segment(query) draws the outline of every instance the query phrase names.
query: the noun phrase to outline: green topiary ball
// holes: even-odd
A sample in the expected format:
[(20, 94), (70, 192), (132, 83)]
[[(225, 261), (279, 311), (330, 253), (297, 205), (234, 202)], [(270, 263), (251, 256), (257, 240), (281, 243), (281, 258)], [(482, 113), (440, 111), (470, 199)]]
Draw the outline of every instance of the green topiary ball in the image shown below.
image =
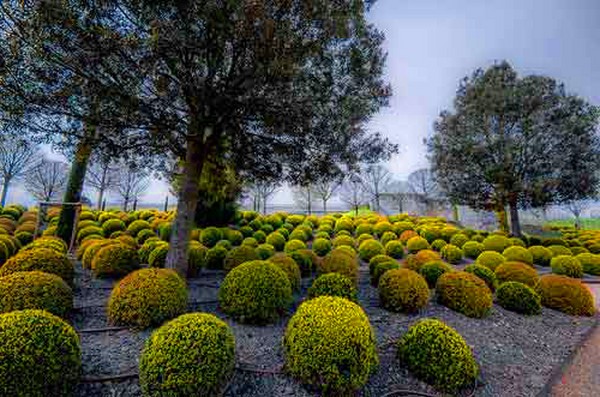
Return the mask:
[(504, 252), (505, 249), (511, 246), (511, 242), (507, 237), (499, 235), (490, 235), (483, 240), (483, 243), (485, 251), (494, 251), (500, 253)]
[(352, 253), (342, 247), (335, 249), (326, 255), (321, 262), (318, 270), (319, 274), (325, 274), (334, 272), (339, 273), (347, 277), (356, 285), (358, 282), (358, 278), (359, 268), (357, 259), (355, 254)]
[(37, 396), (58, 397), (72, 395), (79, 381), (81, 372), (81, 352), (79, 338), (74, 329), (59, 317), (42, 310), (23, 310), (0, 314), (0, 357), (3, 358), (0, 365), (0, 389), (3, 396), (20, 397), (33, 397)]
[(393, 240), (388, 242), (385, 246), (385, 254), (391, 257), (396, 259), (400, 259), (403, 258), (404, 254), (404, 247), (402, 243), (398, 240)]
[(583, 267), (577, 258), (569, 255), (560, 255), (552, 258), (551, 263), (552, 272), (556, 274), (563, 275), (574, 278), (583, 278)]
[(104, 236), (104, 232), (102, 228), (97, 226), (89, 226), (87, 227), (82, 229), (78, 231), (77, 236), (77, 241), (79, 242), (83, 241), (83, 239), (91, 235), (97, 235), (102, 237)]
[(596, 310), (595, 306), (594, 297), (588, 286), (587, 286), (579, 280), (564, 276), (552, 274), (541, 276), (535, 287), (536, 292), (541, 296), (541, 302), (543, 306), (553, 309), (561, 311), (568, 314), (582, 316), (593, 316)]
[(538, 281), (539, 277), (535, 269), (523, 263), (517, 262), (505, 262), (505, 263), (497, 267), (495, 273), (499, 284), (509, 281), (518, 281), (533, 288)]
[(319, 256), (324, 256), (331, 251), (332, 247), (332, 244), (330, 240), (325, 238), (316, 238), (313, 242), (312, 247), (313, 251)]
[(109, 236), (113, 233), (118, 231), (122, 231), (126, 230), (126, 226), (124, 222), (122, 220), (118, 219), (109, 219), (102, 224), (102, 229), (103, 231), (105, 236)]
[(147, 264), (149, 260), (149, 257), (152, 252), (158, 245), (165, 244), (165, 242), (161, 240), (157, 237), (147, 239), (142, 246), (138, 250), (138, 256), (140, 263)]
[(148, 263), (150, 267), (160, 268), (164, 268), (169, 249), (170, 249), (169, 243), (162, 241), (153, 249), (148, 258)]
[(233, 373), (235, 365), (235, 342), (233, 333), (227, 324), (212, 314), (204, 313), (192, 313), (179, 316), (154, 331), (146, 343), (140, 357), (139, 372), (140, 385), (144, 396), (153, 397), (176, 396), (214, 396), (221, 395)]
[(284, 248), (284, 252), (289, 253), (293, 252), (294, 251), (307, 248), (305, 243), (303, 241), (296, 239), (291, 239), (285, 244)]
[(67, 256), (52, 249), (44, 248), (37, 248), (20, 252), (16, 255), (10, 258), (0, 269), (0, 277), (6, 276), (15, 272), (32, 271), (40, 271), (56, 275), (62, 278), (69, 286), (73, 286), (73, 280), (75, 272), (73, 265)]
[(233, 246), (238, 246), (242, 244), (244, 237), (244, 236), (240, 231), (232, 229), (227, 229), (224, 234), (225, 234), (225, 239), (229, 241)]
[(506, 259), (508, 261), (514, 261), (524, 263), (529, 265), (533, 265), (533, 256), (529, 250), (520, 246), (512, 246), (505, 249), (502, 254)]
[(552, 246), (548, 246), (548, 249), (553, 252), (553, 256), (567, 255), (572, 255), (572, 251), (568, 248), (564, 246), (560, 245), (550, 245)]
[(396, 260), (390, 256), (386, 255), (375, 255), (369, 262), (369, 273), (372, 275), (374, 272), (377, 265), (382, 263), (389, 262), (396, 262)]
[(262, 324), (271, 322), (277, 319), (283, 311), (287, 309), (292, 301), (292, 289), (287, 274), (276, 265), (265, 261), (254, 261), (244, 263), (228, 273), (221, 285), (218, 294), (220, 308), (227, 314), (235, 318), (241, 322)]
[(541, 298), (534, 290), (534, 289), (522, 283), (516, 282), (506, 282), (501, 285), (496, 292), (498, 304), (505, 309), (522, 314), (531, 315), (541, 314)]
[(498, 266), (506, 262), (506, 258), (501, 254), (497, 252), (493, 251), (484, 251), (478, 256), (476, 260), (476, 264), (487, 267), (494, 272)]
[(274, 247), (276, 251), (283, 251), (286, 241), (286, 239), (281, 233), (277, 232), (273, 232), (268, 235), (266, 239), (266, 243), (270, 244)]
[(463, 255), (463, 251), (458, 247), (452, 244), (446, 244), (441, 250), (441, 257), (451, 264), (457, 264), (461, 262)]
[(448, 272), (443, 274), (438, 280), (436, 286), (438, 302), (451, 309), (461, 313), (469, 317), (480, 318), (487, 316), (492, 308), (493, 301), (491, 292), (484, 281), (472, 274), (463, 271), (457, 272)]
[(243, 263), (259, 259), (259, 255), (257, 254), (256, 249), (246, 245), (242, 245), (235, 248), (228, 252), (225, 258), (223, 269), (228, 272), (235, 268)]
[(308, 290), (308, 298), (314, 298), (320, 296), (334, 296), (344, 298), (357, 303), (358, 297), (358, 293), (356, 288), (352, 281), (347, 277), (337, 273), (327, 273), (329, 274), (324, 274), (316, 278)]
[(200, 243), (194, 240), (190, 240), (188, 247), (188, 277), (195, 277), (199, 274), (201, 269), (205, 266), (205, 260), (208, 249)]
[(379, 263), (376, 265), (371, 275), (371, 286), (377, 287), (379, 283), (381, 276), (389, 270), (400, 269), (400, 264), (395, 260)]
[(287, 325), (283, 342), (286, 369), (295, 378), (318, 389), (325, 395), (346, 395), (355, 392), (366, 384), (371, 374), (376, 371), (379, 361), (377, 354), (376, 338), (367, 316), (360, 306), (344, 298), (328, 296), (320, 296), (302, 303)]
[(426, 250), (430, 249), (430, 246), (428, 242), (425, 238), (417, 236), (413, 237), (411, 237), (407, 242), (407, 248), (410, 254), (411, 253), (415, 253), (422, 250)]
[(114, 244), (118, 244), (118, 240), (104, 239), (98, 240), (94, 239), (89, 245), (86, 245), (81, 261), (82, 267), (85, 269), (91, 269), (93, 260), (96, 254), (104, 247), (108, 245)]
[(264, 244), (260, 244), (255, 250), (258, 256), (258, 259), (262, 260), (266, 260), (275, 254), (275, 249), (271, 244), (265, 243)]
[(150, 230), (151, 233), (154, 234), (151, 229), (152, 229), (150, 223), (144, 220), (136, 220), (129, 224), (129, 225), (126, 230), (128, 234), (134, 237), (138, 237), (138, 236), (142, 230)]
[(475, 241), (469, 241), (464, 244), (463, 243), (462, 249), (465, 257), (472, 259), (476, 259), (484, 250), (485, 249), (483, 244), (479, 242)]
[(469, 347), (461, 336), (453, 329), (441, 321), (434, 319), (422, 319), (411, 326), (398, 342), (398, 355), (401, 361), (418, 377), (437, 388), (446, 392), (455, 392), (472, 384), (476, 379), (479, 373), (478, 366)]
[(445, 262), (438, 260), (434, 260), (427, 263), (420, 267), (419, 272), (427, 282), (429, 288), (434, 288), (440, 276), (447, 272), (451, 272), (454, 271), (454, 268)]
[(123, 325), (138, 329), (144, 329), (152, 325), (158, 325), (186, 311), (188, 294), (185, 281), (172, 269), (147, 268), (138, 270), (124, 277), (113, 289), (110, 296), (107, 309), (109, 320), (112, 324)]
[(286, 254), (281, 253), (269, 258), (269, 262), (273, 263), (284, 271), (288, 277), (291, 286), (293, 291), (296, 291), (300, 289), (301, 279), (301, 274), (300, 269), (295, 260), (291, 257)]
[(372, 258), (377, 255), (384, 254), (385, 250), (384, 246), (378, 241), (373, 239), (369, 239), (360, 244), (359, 249), (359, 255), (361, 259), (368, 262)]
[(380, 302), (385, 309), (395, 312), (413, 313), (425, 307), (429, 301), (430, 293), (428, 285), (425, 279), (420, 275), (414, 271), (407, 269), (396, 269), (386, 271), (379, 280), (378, 286)]
[(205, 261), (207, 269), (218, 270), (223, 269), (224, 262), (226, 255), (227, 257), (228, 250), (222, 247), (216, 246), (207, 250)]
[(441, 239), (435, 239), (431, 244), (431, 249), (438, 252), (442, 250), (444, 246), (448, 244), (445, 240)]
[(488, 287), (491, 291), (495, 291), (498, 284), (498, 281), (495, 272), (487, 267), (475, 264), (472, 264), (465, 267), (464, 271), (473, 274), (485, 282)]
[(100, 249), (92, 261), (92, 270), (96, 277), (111, 277), (118, 278), (128, 274), (133, 271), (139, 268), (139, 258), (136, 250), (133, 248), (124, 244), (111, 244)]
[(527, 249), (532, 256), (533, 264), (540, 266), (549, 266), (551, 260), (553, 256), (553, 252), (549, 249), (545, 247), (540, 245), (535, 245), (537, 246), (532, 246)]
[(16, 272), (0, 278), (0, 313), (29, 309), (36, 309), (45, 310), (60, 317), (64, 317), (73, 309), (73, 292), (63, 279), (56, 275), (38, 271), (29, 271), (25, 272)]
[(23, 247), (20, 251), (26, 251), (31, 249), (42, 248), (52, 249), (62, 254), (67, 254), (68, 248), (66, 244), (62, 239), (52, 236), (44, 236)]
[(453, 234), (449, 241), (449, 243), (460, 248), (462, 248), (464, 244), (468, 242), (469, 241), (469, 237), (465, 234), (461, 233)]
[(211, 248), (216, 245), (217, 242), (223, 239), (223, 234), (218, 228), (214, 227), (209, 227), (201, 231), (200, 242), (205, 246)]
[(593, 275), (600, 276), (600, 255), (596, 254), (588, 253), (581, 253), (576, 256), (576, 258), (581, 264), (583, 268), (583, 272), (587, 274)]
[(348, 246), (354, 248), (355, 246), (355, 240), (349, 235), (338, 234), (333, 240), (332, 243), (334, 248), (335, 248), (342, 246)]

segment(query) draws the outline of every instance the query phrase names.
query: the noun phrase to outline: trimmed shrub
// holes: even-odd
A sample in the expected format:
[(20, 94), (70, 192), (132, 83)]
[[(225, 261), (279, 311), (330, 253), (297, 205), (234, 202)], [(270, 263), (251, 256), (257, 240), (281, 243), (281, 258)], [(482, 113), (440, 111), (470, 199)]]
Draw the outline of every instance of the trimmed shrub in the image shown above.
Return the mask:
[(417, 236), (410, 238), (407, 242), (407, 248), (410, 253), (415, 253), (422, 250), (429, 250), (430, 246), (427, 240), (422, 237)]
[(233, 333), (227, 324), (212, 314), (204, 313), (192, 313), (182, 315), (170, 321), (155, 331), (146, 342), (140, 358), (139, 370), (140, 376), (140, 385), (144, 396), (152, 397), (175, 396), (216, 396), (222, 394), (233, 373), (235, 365), (235, 342)]
[(595, 305), (593, 295), (589, 288), (579, 280), (559, 275), (549, 274), (541, 277), (538, 284), (535, 287), (536, 292), (541, 296), (541, 302), (543, 306), (553, 309), (572, 315), (593, 316), (595, 312)]
[(235, 318), (240, 322), (261, 324), (273, 321), (292, 303), (292, 289), (287, 274), (276, 265), (265, 261), (251, 261), (238, 266), (228, 273), (221, 285), (218, 294), (219, 304), (223, 312)]
[(404, 247), (400, 241), (396, 240), (392, 240), (385, 244), (385, 254), (393, 258), (398, 259), (402, 259), (404, 255)]
[[(14, 241), (14, 237), (6, 235), (0, 234), (0, 251), (2, 251), (2, 247), (3, 245), (6, 249), (6, 255), (5, 259), (15, 254), (16, 254), (19, 249), (16, 242)], [(1, 258), (0, 260), (0, 264), (4, 263), (3, 262)], [(1, 256), (2, 252), (0, 252)]]
[(27, 272), (16, 272), (0, 278), (0, 313), (29, 309), (36, 309), (45, 310), (57, 316), (63, 317), (73, 309), (73, 294), (71, 288), (67, 285), (63, 279), (56, 275), (37, 271), (29, 271)]
[(396, 262), (395, 259), (390, 256), (381, 254), (383, 255), (377, 255), (372, 258), (369, 262), (369, 272), (371, 275), (373, 274), (375, 269), (378, 264), (386, 262)]
[(397, 240), (397, 236), (398, 237), (394, 232), (388, 231), (381, 236), (380, 241), (382, 245), (383, 243), (384, 247), (388, 242)]
[(489, 268), (490, 270), (495, 271), (497, 267), (506, 262), (506, 258), (501, 254), (497, 252), (493, 251), (484, 251), (478, 256), (476, 260), (476, 264), (484, 266)]
[[(217, 246), (222, 247), (228, 250), (228, 251), (232, 249), (233, 245), (232, 244), (229, 240), (219, 240), (215, 246), (216, 247)], [(246, 244), (242, 243), (242, 245), (252, 246), (253, 248), (257, 248), (258, 246), (258, 241), (257, 243), (255, 239), (252, 240), (256, 243), (254, 244)]]
[(490, 235), (483, 240), (484, 250), (487, 251), (494, 251), (500, 253), (505, 252), (503, 251), (511, 245), (510, 241), (507, 237), (499, 235)]
[(205, 266), (205, 260), (208, 249), (200, 243), (194, 240), (191, 240), (188, 247), (187, 260), (188, 258), (188, 277), (196, 277), (199, 273), (201, 269)]
[(332, 244), (330, 240), (325, 238), (317, 238), (313, 241), (312, 246), (312, 248), (315, 253), (320, 256), (324, 256), (331, 251), (332, 247)]
[(426, 263), (437, 260), (441, 259), (440, 255), (437, 252), (429, 250), (422, 250), (415, 254), (412, 254), (408, 256), (405, 262), (405, 267), (418, 272), (421, 266), (422, 266)]
[(294, 251), (307, 248), (306, 244), (303, 241), (295, 239), (291, 239), (285, 244), (284, 248), (284, 252), (289, 253), (293, 252)]
[(319, 274), (325, 274), (335, 272), (343, 275), (347, 277), (357, 286), (359, 269), (356, 256), (340, 248), (336, 248), (325, 256), (322, 261), (319, 270)]
[(550, 245), (552, 246), (548, 246), (548, 249), (552, 251), (553, 255), (554, 258), (554, 256), (567, 255), (572, 255), (572, 251), (568, 248), (566, 246), (558, 245)]
[(450, 238), (449, 243), (460, 248), (462, 248), (465, 243), (469, 241), (469, 237), (466, 235), (462, 233), (458, 233), (456, 234), (455, 234)]
[(23, 251), (12, 257), (0, 268), (0, 278), (16, 272), (31, 271), (40, 271), (56, 275), (62, 278), (69, 286), (73, 286), (73, 280), (75, 272), (73, 265), (67, 256), (51, 249), (45, 248), (38, 248), (26, 251)]
[(540, 266), (549, 266), (551, 260), (553, 256), (553, 252), (549, 249), (545, 247), (540, 245), (535, 245), (537, 246), (532, 246), (527, 249), (532, 256), (533, 264)]
[(434, 288), (440, 276), (447, 272), (451, 272), (454, 271), (454, 268), (445, 262), (438, 260), (434, 260), (424, 264), (424, 265), (420, 267), (419, 272), (427, 282), (429, 288)]
[(217, 242), (223, 239), (223, 234), (218, 228), (214, 227), (209, 227), (201, 231), (200, 237), (200, 241), (205, 247), (211, 248), (216, 245)]
[(112, 277), (119, 278), (139, 268), (139, 258), (135, 249), (124, 244), (111, 244), (100, 249), (92, 261), (92, 270), (96, 277)]
[(266, 243), (258, 246), (255, 250), (258, 256), (257, 260), (258, 259), (262, 260), (266, 260), (275, 254), (275, 248), (271, 245)]
[(499, 284), (509, 281), (517, 281), (532, 287), (537, 283), (539, 278), (536, 270), (530, 266), (520, 262), (506, 262), (496, 268), (495, 273)]
[(407, 230), (400, 233), (399, 239), (402, 243), (406, 244), (410, 238), (417, 237), (420, 236), (413, 230)]
[(138, 270), (124, 277), (113, 289), (109, 298), (107, 311), (109, 320), (112, 324), (128, 326), (137, 329), (144, 329), (153, 325), (158, 325), (186, 311), (188, 294), (185, 281), (173, 270), (169, 269), (148, 268)]
[(45, 248), (54, 250), (62, 254), (67, 254), (68, 248), (66, 244), (60, 239), (56, 237), (48, 236), (44, 236), (23, 247), (21, 250), (22, 252), (33, 249), (41, 248)]
[(372, 240), (376, 239), (373, 236), (369, 234), (360, 234), (356, 239), (356, 243), (359, 247), (364, 241), (371, 239)]
[(258, 260), (259, 256), (254, 248), (246, 245), (242, 245), (235, 248), (228, 252), (225, 258), (223, 268), (226, 272), (230, 271), (243, 263), (251, 261)]
[(240, 231), (231, 229), (227, 229), (224, 234), (225, 234), (226, 241), (227, 240), (234, 246), (240, 246), (244, 238), (243, 234)]
[(581, 253), (576, 256), (576, 258), (581, 264), (583, 268), (583, 272), (592, 275), (600, 276), (600, 255), (588, 253)]
[(441, 253), (442, 258), (446, 260), (449, 264), (457, 264), (461, 262), (463, 255), (463, 251), (458, 247), (452, 244), (447, 244), (442, 248)]
[(366, 384), (371, 374), (375, 372), (379, 362), (377, 354), (376, 338), (368, 318), (360, 306), (344, 298), (328, 296), (320, 296), (302, 303), (287, 325), (283, 342), (286, 368), (291, 375), (302, 382), (318, 389), (325, 395), (344, 395), (353, 393)]
[(334, 296), (344, 298), (357, 303), (358, 297), (358, 293), (356, 288), (352, 281), (344, 275), (337, 273), (327, 273), (329, 274), (324, 274), (316, 278), (309, 289), (307, 294), (309, 299), (324, 295), (327, 296)]
[(431, 244), (431, 249), (436, 251), (439, 252), (443, 249), (443, 247), (447, 245), (448, 244), (445, 240), (441, 239), (435, 239)]
[(205, 261), (207, 269), (218, 270), (223, 269), (224, 262), (228, 252), (225, 248), (217, 246), (209, 249), (206, 254)]
[(569, 245), (567, 243), (564, 239), (560, 238), (547, 238), (542, 240), (542, 245), (548, 247), (555, 245), (560, 245), (566, 247)]
[(541, 314), (541, 298), (531, 287), (519, 282), (504, 282), (498, 289), (496, 293), (498, 304), (506, 310), (513, 311), (521, 314), (532, 315)]
[(400, 264), (394, 260), (386, 262), (379, 263), (375, 266), (373, 271), (371, 275), (371, 285), (377, 288), (381, 276), (389, 270), (400, 269)]
[(586, 248), (578, 246), (571, 246), (570, 249), (572, 253), (573, 256), (576, 256), (583, 253), (589, 253), (589, 252)]
[(560, 255), (552, 258), (551, 263), (552, 272), (556, 274), (563, 275), (570, 277), (577, 278), (583, 278), (583, 268), (579, 260), (572, 256), (566, 255)]
[(333, 239), (332, 243), (334, 248), (336, 248), (342, 246), (348, 246), (354, 248), (355, 246), (355, 242), (353, 238), (351, 236), (347, 235), (338, 235)]
[(266, 242), (266, 238), (267, 236), (265, 232), (261, 230), (257, 230), (259, 231), (254, 232), (252, 236), (259, 244), (265, 243)]
[(276, 251), (283, 251), (286, 241), (286, 239), (281, 233), (277, 232), (273, 232), (268, 235), (266, 239), (266, 243), (270, 244), (274, 247)]
[[(258, 241), (253, 237), (247, 237), (243, 240), (242, 245), (252, 246), (250, 247), (256, 248), (258, 245)], [(224, 248), (228, 249), (227, 247)]]
[(166, 260), (167, 255), (170, 247), (168, 243), (164, 242), (158, 245), (153, 249), (148, 258), (148, 263), (150, 267), (159, 268), (164, 268)]
[(72, 395), (79, 381), (81, 372), (81, 352), (79, 338), (74, 329), (59, 317), (42, 310), (23, 310), (0, 314), (0, 355), (3, 359), (0, 368), (0, 389), (4, 396), (19, 397), (45, 396), (52, 397), (59, 397)]
[(108, 220), (102, 224), (102, 229), (104, 233), (104, 235), (109, 236), (113, 233), (118, 231), (122, 231), (126, 230), (126, 226), (124, 222), (122, 220), (118, 219), (110, 219)]
[(429, 301), (430, 294), (428, 285), (425, 279), (417, 273), (408, 269), (387, 270), (380, 278), (378, 288), (380, 301), (383, 308), (395, 312), (413, 313), (425, 307)]
[(158, 228), (158, 234), (162, 241), (169, 242), (171, 237), (172, 231), (172, 226), (171, 222), (162, 222)]
[(138, 255), (140, 263), (148, 264), (149, 257), (152, 252), (158, 245), (164, 244), (166, 243), (157, 237), (149, 239), (138, 249)]
[(440, 320), (425, 318), (413, 324), (398, 342), (398, 355), (401, 361), (419, 378), (439, 389), (448, 392), (455, 392), (472, 384), (477, 378), (479, 370), (471, 350), (459, 333)]
[(368, 262), (372, 258), (377, 255), (384, 254), (385, 250), (384, 246), (380, 242), (376, 240), (366, 240), (360, 245), (359, 250), (359, 255), (361, 259)]
[(128, 234), (134, 237), (137, 237), (142, 230), (149, 230), (153, 233), (151, 229), (152, 229), (150, 223), (145, 220), (136, 220), (129, 224), (129, 225), (126, 230)]
[(483, 244), (479, 242), (475, 241), (469, 241), (464, 244), (463, 245), (462, 249), (465, 257), (472, 259), (476, 259), (483, 252), (485, 248)]
[(497, 287), (498, 283), (497, 278), (495, 272), (487, 267), (475, 264), (472, 264), (465, 267), (464, 271), (473, 274), (485, 282), (488, 287), (491, 291), (495, 291)]
[(98, 251), (105, 246), (119, 243), (115, 240), (105, 239), (99, 240), (91, 240), (93, 241), (90, 245), (86, 247), (82, 257), (82, 267), (86, 269), (91, 269), (93, 260)]
[(480, 318), (487, 316), (492, 308), (493, 301), (491, 292), (484, 281), (472, 274), (463, 271), (457, 272), (448, 272), (443, 274), (438, 280), (436, 286), (438, 302), (449, 308), (465, 315), (469, 317)]
[(22, 246), (24, 246), (32, 242), (34, 237), (32, 233), (26, 232), (18, 232), (14, 234), (14, 235)]
[(77, 241), (80, 242), (85, 238), (91, 235), (95, 235), (103, 237), (104, 235), (104, 231), (101, 227), (95, 226), (89, 226), (85, 228), (78, 231), (77, 236)]
[(533, 256), (531, 252), (521, 246), (512, 246), (505, 249), (502, 254), (506, 259), (508, 261), (514, 261), (524, 263), (529, 265), (533, 265)]
[(284, 271), (289, 279), (292, 290), (296, 291), (300, 289), (301, 279), (301, 274), (300, 269), (294, 259), (289, 256), (285, 254), (281, 253), (269, 258), (269, 262), (273, 263)]

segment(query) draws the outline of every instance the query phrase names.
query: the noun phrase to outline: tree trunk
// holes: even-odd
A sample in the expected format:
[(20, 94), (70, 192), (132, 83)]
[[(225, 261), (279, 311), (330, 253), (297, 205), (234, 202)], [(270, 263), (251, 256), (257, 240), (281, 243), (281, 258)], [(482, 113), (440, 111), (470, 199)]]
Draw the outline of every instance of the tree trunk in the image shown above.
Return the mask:
[(454, 222), (458, 223), (459, 221), (459, 210), (458, 205), (454, 203), (452, 206), (453, 210), (453, 218)]
[(3, 183), (2, 187), (2, 191), (0, 201), (0, 206), (3, 207), (5, 206), (8, 190), (11, 179), (12, 178), (5, 177)]
[(308, 202), (308, 215), (311, 215), (311, 194), (310, 189), (309, 187), (307, 192)]
[[(177, 270), (183, 277), (187, 276), (188, 268), (187, 253), (189, 238), (198, 202), (199, 194), (198, 184), (201, 176), (204, 163), (203, 145), (201, 137), (196, 134), (190, 134), (187, 143), (186, 158), (184, 164), (183, 181), (178, 195), (177, 210), (176, 216), (172, 226), (172, 232), (170, 240), (170, 248), (166, 260), (165, 267)], [(204, 135), (212, 134), (212, 128), (207, 127), (204, 131)]]
[[(77, 144), (73, 161), (71, 167), (67, 188), (64, 195), (63, 202), (68, 203), (76, 203), (80, 202), (87, 168), (92, 150), (92, 145), (90, 139), (83, 138)], [(70, 244), (75, 225), (76, 208), (71, 205), (63, 205), (57, 227), (57, 236), (64, 240), (68, 244)], [(91, 137), (95, 132), (95, 127), (88, 127)]]
[(327, 212), (327, 200), (325, 199), (323, 199), (323, 210), (324, 216)]
[(521, 237), (521, 231), (519, 219), (517, 200), (512, 198), (509, 204), (510, 212), (510, 219), (511, 233), (512, 235), (517, 237)]
[(263, 202), (263, 214), (266, 215), (267, 213), (267, 198), (265, 195), (262, 200)]
[(98, 194), (97, 209), (100, 210), (102, 206), (102, 204), (104, 197), (104, 191), (105, 189), (103, 187), (98, 190)]
[(127, 212), (128, 209), (129, 199), (127, 196), (125, 199), (124, 197), (123, 210), (125, 212)]
[(495, 213), (498, 224), (498, 227), (500, 231), (508, 233), (509, 231), (507, 215), (504, 203), (500, 204), (498, 204), (495, 210)]

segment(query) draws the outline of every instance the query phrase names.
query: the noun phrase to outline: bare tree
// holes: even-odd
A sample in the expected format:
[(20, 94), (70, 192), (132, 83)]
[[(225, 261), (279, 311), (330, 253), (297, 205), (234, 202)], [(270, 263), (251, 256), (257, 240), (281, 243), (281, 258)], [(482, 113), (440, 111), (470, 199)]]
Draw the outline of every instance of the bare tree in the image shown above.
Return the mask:
[(307, 184), (302, 186), (294, 186), (292, 189), (292, 195), (295, 202), (298, 206), (305, 210), (307, 214), (312, 215), (312, 205), (315, 198), (314, 186)]
[(121, 169), (117, 171), (115, 185), (113, 189), (121, 199), (123, 203), (123, 210), (127, 211), (130, 203), (135, 202), (147, 191), (149, 185), (148, 172), (139, 167), (131, 165), (124, 165)]
[(391, 174), (386, 168), (379, 164), (368, 165), (364, 170), (362, 178), (365, 190), (375, 204), (375, 208), (378, 213), (381, 209), (380, 200), (381, 202), (381, 194), (386, 191), (391, 180)]
[(259, 212), (262, 204), (262, 212), (266, 215), (267, 209), (267, 202), (270, 197), (275, 193), (276, 193), (280, 186), (280, 182), (276, 180), (255, 180), (249, 187), (250, 194), (253, 198), (253, 209)]
[(55, 161), (43, 158), (30, 169), (28, 171), (24, 178), (26, 190), (38, 201), (46, 202), (56, 200), (62, 195), (66, 187), (68, 175), (68, 165), (60, 161)]
[(403, 213), (405, 209), (404, 205), (410, 196), (410, 189), (407, 181), (400, 181), (394, 181), (390, 183), (387, 188), (387, 194), (393, 201), (396, 205), (399, 213)]
[(575, 219), (575, 228), (580, 230), (581, 226), (581, 220), (580, 218), (583, 211), (588, 205), (589, 204), (587, 201), (583, 200), (572, 200), (574, 201), (567, 202), (566, 205), (567, 209), (574, 215)]
[(117, 169), (116, 165), (109, 156), (97, 155), (92, 157), (91, 161), (86, 173), (86, 183), (88, 187), (90, 187), (97, 192), (97, 208), (100, 209), (106, 192), (114, 189), (117, 181)]
[(33, 165), (37, 159), (38, 148), (30, 142), (16, 135), (12, 132), (3, 132), (0, 144), (0, 178), (2, 181), (2, 191), (0, 195), (0, 206), (5, 206), (8, 191), (11, 183), (22, 178)]
[(354, 210), (357, 216), (359, 207), (367, 202), (367, 195), (365, 191), (365, 186), (364, 182), (359, 174), (354, 174), (347, 177), (341, 186), (339, 195), (341, 201), (348, 205)]
[(430, 211), (435, 201), (439, 196), (439, 189), (433, 174), (430, 169), (424, 168), (412, 172), (408, 177), (408, 183), (411, 192), (415, 194), (426, 207), (426, 211)]
[(329, 179), (316, 182), (313, 186), (315, 196), (320, 199), (323, 205), (323, 212), (326, 213), (327, 211), (327, 203), (333, 196), (339, 188), (342, 182), (341, 178), (336, 178), (334, 179)]

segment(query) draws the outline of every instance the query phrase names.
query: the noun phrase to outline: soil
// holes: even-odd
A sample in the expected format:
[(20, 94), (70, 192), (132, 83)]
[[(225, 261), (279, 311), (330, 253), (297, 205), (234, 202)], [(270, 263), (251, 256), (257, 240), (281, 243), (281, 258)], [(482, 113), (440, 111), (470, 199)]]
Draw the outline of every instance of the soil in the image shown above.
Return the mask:
[[(495, 304), (491, 315), (483, 319), (469, 318), (436, 303), (433, 299), (423, 311), (414, 315), (392, 313), (378, 307), (378, 291), (369, 284), (368, 267), (362, 264), (358, 300), (368, 315), (377, 335), (379, 343), (380, 367), (359, 395), (364, 396), (382, 396), (395, 389), (406, 389), (437, 395), (436, 391), (410, 374), (397, 360), (394, 342), (418, 319), (426, 317), (437, 317), (457, 330), (471, 347), (482, 372), (475, 389), (463, 391), (462, 395), (505, 397), (534, 396), (542, 391), (554, 372), (571, 354), (598, 319), (575, 317), (545, 308), (539, 316), (525, 316), (507, 311)], [(79, 267), (76, 283), (75, 312), (71, 321), (80, 333), (83, 353), (83, 381), (78, 387), (76, 396), (125, 397), (141, 395), (136, 375), (139, 356), (145, 341), (153, 330), (134, 332), (122, 328), (98, 330), (109, 326), (105, 313), (105, 307), (114, 281), (94, 279), (89, 272)], [(316, 395), (280, 371), (284, 363), (281, 341), (288, 320), (302, 300), (312, 280), (304, 278), (301, 290), (288, 314), (274, 324), (266, 326), (254, 326), (239, 324), (220, 312), (216, 301), (218, 286), (224, 276), (221, 271), (204, 272), (199, 279), (189, 280), (190, 298), (189, 310), (214, 313), (230, 325), (235, 335), (237, 362), (235, 374), (224, 396), (289, 396), (308, 397)], [(124, 377), (111, 381), (99, 378), (119, 376)]]

